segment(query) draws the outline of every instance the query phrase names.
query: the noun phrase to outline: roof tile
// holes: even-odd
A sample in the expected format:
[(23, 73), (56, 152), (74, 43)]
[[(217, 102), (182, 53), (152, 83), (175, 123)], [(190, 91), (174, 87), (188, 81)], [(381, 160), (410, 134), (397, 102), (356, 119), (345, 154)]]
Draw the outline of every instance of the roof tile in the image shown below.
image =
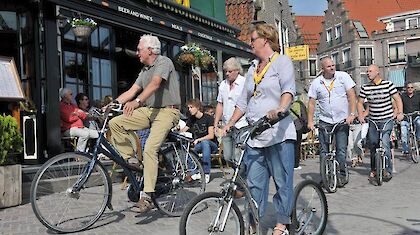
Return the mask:
[(301, 33), (304, 39), (304, 44), (309, 45), (310, 52), (316, 52), (318, 44), (319, 44), (320, 40), (320, 34), (319, 34), (322, 30), (322, 22), (325, 18), (322, 16), (295, 16), (295, 19)]
[(411, 11), (420, 9), (420, 0), (342, 0), (345, 9), (348, 10), (349, 15), (349, 19), (354, 20), (358, 20), (362, 23), (366, 30), (369, 35), (375, 30), (381, 30), (385, 29), (385, 25), (381, 22), (378, 21), (378, 18), (395, 14), (397, 13)]

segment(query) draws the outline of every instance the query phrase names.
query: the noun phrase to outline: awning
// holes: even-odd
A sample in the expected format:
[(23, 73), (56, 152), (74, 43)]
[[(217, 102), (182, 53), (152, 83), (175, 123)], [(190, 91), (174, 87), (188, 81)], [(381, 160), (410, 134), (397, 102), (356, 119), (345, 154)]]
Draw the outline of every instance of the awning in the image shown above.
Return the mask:
[(396, 70), (390, 70), (388, 74), (388, 80), (392, 82), (393, 82), (394, 86), (397, 87), (404, 87), (405, 83), (405, 69), (398, 69)]

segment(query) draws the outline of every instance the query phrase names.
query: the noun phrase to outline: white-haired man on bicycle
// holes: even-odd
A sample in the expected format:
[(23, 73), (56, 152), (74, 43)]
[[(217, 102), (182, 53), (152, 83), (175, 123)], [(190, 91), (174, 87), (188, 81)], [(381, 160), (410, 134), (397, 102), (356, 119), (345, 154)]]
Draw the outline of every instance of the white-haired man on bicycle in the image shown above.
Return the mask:
[(115, 101), (125, 105), (123, 111), (123, 115), (113, 118), (109, 123), (111, 134), (111, 141), (118, 150), (121, 155), (125, 158), (133, 157), (134, 153), (130, 139), (129, 131), (150, 128), (150, 134), (145, 144), (143, 154), (144, 176), (144, 189), (137, 204), (138, 212), (143, 213), (153, 208), (152, 195), (155, 191), (155, 187), (158, 171), (158, 151), (170, 130), (178, 123), (180, 116), (179, 106), (180, 102), (179, 78), (172, 62), (168, 57), (160, 55), (161, 43), (157, 37), (149, 35), (143, 35), (140, 39), (137, 48), (137, 55), (140, 61), (144, 66), (141, 70), (135, 82), (130, 89), (119, 96)]

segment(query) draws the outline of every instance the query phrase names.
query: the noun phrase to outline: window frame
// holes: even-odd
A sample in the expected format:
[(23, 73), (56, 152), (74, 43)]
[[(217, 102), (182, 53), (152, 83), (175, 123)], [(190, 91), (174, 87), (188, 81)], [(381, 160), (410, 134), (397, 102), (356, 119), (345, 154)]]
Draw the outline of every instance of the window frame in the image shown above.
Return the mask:
[[(405, 41), (394, 41), (396, 42), (388, 43), (388, 63), (391, 64), (405, 64), (407, 61), (406, 49), (405, 44), (406, 44)], [(398, 45), (398, 44), (402, 45), (404, 50), (404, 54), (403, 61), (401, 58), (401, 61), (398, 55), (399, 53), (398, 47), (396, 47), (397, 51), (396, 52), (396, 61), (394, 62), (391, 61), (391, 53), (390, 55), (391, 50), (391, 46)]]
[[(360, 45), (359, 48), (359, 52), (358, 50), (359, 55), (358, 55), (360, 66), (369, 66), (373, 64), (374, 64), (374, 46), (372, 45)], [(368, 60), (367, 56), (366, 58), (362, 58), (361, 55), (361, 50), (364, 49), (366, 51), (366, 49), (371, 49), (371, 54), (372, 56), (370, 65), (367, 61), (368, 61)], [(362, 64), (362, 59), (363, 59), (367, 62), (364, 64)], [(367, 54), (365, 51), (365, 55), (367, 55)]]

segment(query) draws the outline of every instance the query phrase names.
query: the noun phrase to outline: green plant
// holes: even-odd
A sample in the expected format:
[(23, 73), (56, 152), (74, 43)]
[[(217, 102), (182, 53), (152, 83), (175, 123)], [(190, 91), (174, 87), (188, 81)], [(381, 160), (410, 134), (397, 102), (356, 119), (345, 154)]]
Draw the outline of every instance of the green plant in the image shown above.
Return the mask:
[(13, 152), (14, 153), (18, 153), (22, 152), (23, 146), (23, 141), (22, 136), (18, 129), (18, 124), (12, 116), (3, 114), (4, 115), (0, 115), (0, 165), (10, 164), (9, 153)]
[(69, 22), (72, 27), (81, 26), (88, 26), (94, 28), (98, 25), (97, 24), (93, 19), (89, 18), (74, 18), (70, 21)]

